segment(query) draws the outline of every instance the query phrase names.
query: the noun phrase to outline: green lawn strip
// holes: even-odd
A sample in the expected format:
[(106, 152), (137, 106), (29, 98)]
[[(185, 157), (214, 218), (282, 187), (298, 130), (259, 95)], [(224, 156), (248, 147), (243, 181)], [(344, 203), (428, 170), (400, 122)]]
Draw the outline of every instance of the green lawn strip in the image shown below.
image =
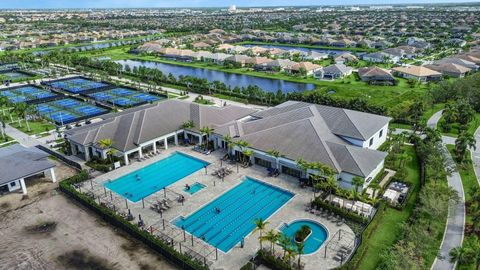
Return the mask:
[(45, 120), (34, 121), (30, 121), (28, 122), (31, 130), (29, 131), (28, 132), (27, 127), (24, 119), (21, 122), (21, 127), (18, 123), (18, 121), (16, 121), (10, 124), (13, 127), (29, 135), (39, 134), (44, 133), (47, 131), (53, 130), (55, 129), (55, 125)]
[(89, 52), (78, 54), (82, 56), (95, 57), (104, 56), (109, 57), (113, 60), (130, 60), (149, 61), (183, 66), (210, 69), (228, 73), (249, 75), (269, 79), (279, 79), (299, 83), (307, 83), (314, 84), (319, 92), (327, 93), (332, 90), (335, 92), (331, 95), (335, 97), (354, 98), (360, 97), (370, 101), (374, 104), (389, 107), (395, 106), (407, 100), (417, 100), (422, 98), (429, 86), (425, 84), (421, 84), (411, 87), (406, 79), (398, 78), (398, 85), (394, 86), (373, 86), (361, 81), (356, 80), (354, 75), (343, 79), (331, 81), (318, 80), (312, 77), (301, 77), (293, 76), (283, 73), (269, 73), (253, 71), (246, 68), (226, 68), (222, 66), (204, 62), (181, 62), (163, 59), (157, 56), (149, 55), (137, 55), (128, 53), (129, 48), (117, 48), (98, 52)]
[(406, 152), (412, 159), (406, 164), (408, 182), (412, 183), (412, 190), (406, 205), (402, 211), (387, 206), (383, 212), (380, 211), (364, 232), (362, 242), (352, 261), (359, 261), (353, 269), (375, 269), (380, 261), (379, 253), (395, 244), (402, 231), (401, 224), (406, 221), (412, 215), (415, 203), (416, 203), (420, 189), (420, 170), (417, 157), (413, 146), (405, 146)]
[[(444, 121), (443, 117), (442, 117), (439, 122), (439, 128), (441, 131), (443, 135), (453, 137), (458, 137), (458, 136), (460, 132), (460, 125), (457, 123), (452, 124), (450, 131), (446, 132), (442, 127), (440, 123)], [(476, 113), (473, 120), (468, 123), (468, 128), (467, 130), (468, 134), (472, 134), (472, 136), (480, 125), (480, 113)]]
[(395, 123), (393, 122), (389, 124), (389, 128), (398, 129), (411, 129), (413, 128), (412, 125), (400, 123)]
[[(457, 168), (462, 180), (462, 183), (464, 191), (465, 199), (466, 201), (471, 200), (471, 196), (469, 192), (472, 188), (478, 186), (478, 182), (474, 171), (473, 164), (471, 158), (471, 154), (469, 150), (467, 150), (466, 156), (465, 160), (463, 164), (459, 164), (456, 160), (454, 157), (454, 159), (457, 165)], [(454, 156), (455, 158), (455, 151), (454, 153), (455, 146), (453, 145), (447, 145), (447, 147), (453, 158)], [(467, 219), (469, 218), (467, 212)]]
[(16, 141), (11, 141), (7, 143), (0, 143), (0, 148), (6, 147), (19, 143)]
[(245, 41), (236, 43), (234, 44), (238, 45), (264, 45), (277, 46), (294, 47), (292, 48), (298, 47), (311, 49), (330, 50), (352, 51), (353, 52), (373, 52), (378, 51), (377, 49), (369, 48), (347, 47), (322, 46), (318, 45), (298, 44), (283, 43), (271, 42), (246, 41)]
[[(463, 187), (464, 191), (465, 200), (467, 201), (471, 200), (471, 196), (469, 192), (472, 188), (478, 186), (478, 183), (471, 158), (471, 154), (469, 150), (467, 150), (466, 157), (464, 163), (460, 164), (454, 159), (457, 165), (457, 169), (461, 177)], [(456, 269), (461, 270), (475, 270), (475, 266), (458, 266), (458, 264)], [(455, 153), (454, 151), (455, 145), (447, 145), (447, 147), (452, 156), (455, 157)], [(472, 222), (470, 213), (467, 210), (466, 215), (466, 223), (469, 224)]]
[(421, 118), (421, 121), (426, 124), (429, 119), (437, 112), (445, 108), (443, 103), (437, 103), (439, 104), (435, 104), (431, 107), (426, 109)]

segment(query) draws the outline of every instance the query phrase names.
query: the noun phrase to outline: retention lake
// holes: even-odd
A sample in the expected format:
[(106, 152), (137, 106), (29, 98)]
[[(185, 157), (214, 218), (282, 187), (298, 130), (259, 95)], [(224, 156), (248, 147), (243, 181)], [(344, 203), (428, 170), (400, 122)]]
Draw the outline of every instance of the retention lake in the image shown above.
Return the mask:
[(191, 67), (148, 61), (126, 60), (115, 61), (125, 67), (127, 65), (131, 68), (143, 66), (149, 68), (154, 68), (160, 70), (166, 75), (170, 73), (177, 78), (180, 76), (190, 76), (205, 79), (211, 82), (215, 81), (219, 81), (232, 88), (236, 87), (245, 88), (251, 85), (256, 85), (265, 91), (274, 92), (281, 90), (285, 93), (292, 92), (301, 92), (307, 90), (313, 90), (316, 86), (313, 84), (297, 83), (283, 80), (263, 78), (259, 77), (241, 74), (236, 74), (202, 68)]

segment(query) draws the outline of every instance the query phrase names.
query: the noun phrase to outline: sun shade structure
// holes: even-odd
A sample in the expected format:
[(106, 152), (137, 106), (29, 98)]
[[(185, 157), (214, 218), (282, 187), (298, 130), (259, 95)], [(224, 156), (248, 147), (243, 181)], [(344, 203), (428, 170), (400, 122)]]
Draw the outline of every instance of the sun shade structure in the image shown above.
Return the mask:
[(8, 191), (19, 189), (21, 184), (24, 194), (26, 194), (26, 189), (24, 181), (25, 178), (46, 172), (54, 182), (56, 181), (53, 169), (56, 165), (48, 160), (48, 154), (36, 148), (27, 148), (17, 144), (8, 147), (0, 148), (0, 187), (8, 185)]

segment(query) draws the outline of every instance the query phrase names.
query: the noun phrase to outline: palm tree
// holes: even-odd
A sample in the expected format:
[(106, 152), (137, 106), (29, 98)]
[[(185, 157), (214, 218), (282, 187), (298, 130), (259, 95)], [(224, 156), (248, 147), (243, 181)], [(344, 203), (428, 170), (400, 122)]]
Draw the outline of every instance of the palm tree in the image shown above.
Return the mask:
[(247, 149), (242, 152), (242, 153), (245, 158), (246, 159), (244, 161), (245, 165), (250, 165), (251, 156), (253, 156), (253, 151), (249, 149)]
[(369, 186), (373, 191), (372, 196), (372, 198), (375, 198), (376, 192), (376, 191), (380, 189), (380, 185), (376, 182), (372, 182)]
[(312, 168), (311, 167), (311, 163), (309, 163), (305, 160), (301, 158), (296, 161), (297, 165), (304, 173), (305, 177), (306, 177), (308, 169)]
[(33, 111), (32, 107), (23, 102), (21, 103), (17, 103), (14, 108), (14, 110), (18, 115), (19, 126), (22, 127), (20, 119), (24, 119), (26, 123), (27, 129), (30, 133), (31, 130), (27, 119), (27, 116), (33, 113)]
[(269, 241), (270, 243), (270, 250), (272, 253), (273, 255), (274, 251), (274, 246), (275, 244), (278, 240), (278, 234), (276, 230), (270, 229), (272, 230), (267, 231), (263, 238), (265, 241)]
[(334, 177), (326, 177), (322, 182), (318, 183), (315, 187), (322, 190), (327, 191), (328, 195), (332, 194), (333, 191), (336, 190), (337, 186), (337, 183), (335, 179), (332, 178)]
[[(235, 145), (239, 147), (241, 152), (244, 153), (247, 147), (251, 146), (250, 145), (247, 141), (246, 141), (241, 140), (237, 141)], [(242, 161), (243, 163), (244, 161), (244, 156)]]
[(98, 141), (98, 143), (99, 147), (103, 149), (107, 149), (107, 155), (110, 161), (111, 162), (112, 162), (112, 158), (113, 156), (116, 152), (116, 150), (112, 148), (113, 144), (114, 143), (112, 139), (106, 138)]
[(480, 201), (478, 201), (472, 200), (473, 203), (470, 205), (469, 210), (471, 218), (472, 224), (474, 234), (475, 233), (480, 225)]
[(305, 244), (302, 240), (302, 242), (294, 242), (296, 243), (298, 258), (297, 266), (298, 264), (298, 269), (301, 269), (300, 264), (301, 266), (301, 255), (304, 254), (304, 250)]
[(232, 149), (234, 144), (230, 135), (227, 135), (223, 137), (223, 141), (225, 142), (227, 146), (227, 151), (228, 157), (230, 160), (231, 156), (231, 149)]
[(7, 138), (6, 137), (5, 132), (6, 124), (4, 116), (4, 112), (2, 108), (8, 104), (9, 102), (8, 98), (4, 96), (0, 96), (0, 109), (2, 109), (2, 113), (0, 116), (0, 128), (3, 139)]
[(291, 246), (292, 244), (292, 239), (285, 234), (283, 233), (279, 233), (278, 240), (278, 244), (282, 247), (283, 251), (283, 257), (285, 257), (288, 246)]
[(455, 141), (455, 152), (457, 159), (459, 162), (463, 162), (467, 148), (471, 148), (476, 149), (476, 141), (473, 134), (469, 133), (465, 131), (462, 131), (459, 135), (457, 139)]
[(358, 176), (354, 176), (352, 180), (352, 184), (354, 185), (355, 189), (355, 190), (358, 194), (358, 188), (364, 184), (365, 183), (365, 179)]
[(182, 128), (185, 129), (190, 129), (194, 127), (195, 126), (193, 121), (192, 120), (188, 120), (190, 121), (187, 121), (183, 123), (182, 124)]
[(275, 158), (275, 169), (278, 169), (278, 162), (280, 157), (283, 157), (283, 155), (278, 151), (274, 149), (271, 149), (267, 151), (267, 154)]
[(209, 128), (211, 127), (206, 126), (199, 129), (199, 130), (202, 134), (202, 136), (206, 136), (206, 149), (208, 149), (208, 144), (210, 140), (210, 136), (213, 130), (213, 129)]
[(254, 233), (258, 231), (260, 235), (259, 236), (260, 249), (262, 249), (262, 234), (266, 227), (266, 226), (270, 223), (266, 221), (262, 221), (264, 220), (260, 218), (261, 219), (257, 219), (253, 222), (255, 222), (256, 227), (253, 232)]

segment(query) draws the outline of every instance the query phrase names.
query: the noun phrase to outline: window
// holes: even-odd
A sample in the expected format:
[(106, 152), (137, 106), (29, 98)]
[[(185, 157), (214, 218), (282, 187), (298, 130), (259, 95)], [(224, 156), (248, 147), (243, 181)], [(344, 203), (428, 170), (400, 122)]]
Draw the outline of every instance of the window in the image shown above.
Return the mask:
[(369, 146), (372, 146), (373, 144), (373, 138), (371, 138), (369, 144)]
[(11, 182), (10, 185), (12, 187), (16, 186), (16, 182)]
[(256, 164), (263, 167), (269, 168), (273, 167), (272, 166), (271, 162), (261, 159), (257, 157), (255, 157), (254, 160), (255, 164)]
[(280, 167), (282, 168), (282, 173), (295, 177), (299, 177), (298, 178), (302, 177), (302, 171), (297, 170), (284, 166)]
[(379, 138), (381, 138), (383, 134), (383, 128), (379, 133)]

